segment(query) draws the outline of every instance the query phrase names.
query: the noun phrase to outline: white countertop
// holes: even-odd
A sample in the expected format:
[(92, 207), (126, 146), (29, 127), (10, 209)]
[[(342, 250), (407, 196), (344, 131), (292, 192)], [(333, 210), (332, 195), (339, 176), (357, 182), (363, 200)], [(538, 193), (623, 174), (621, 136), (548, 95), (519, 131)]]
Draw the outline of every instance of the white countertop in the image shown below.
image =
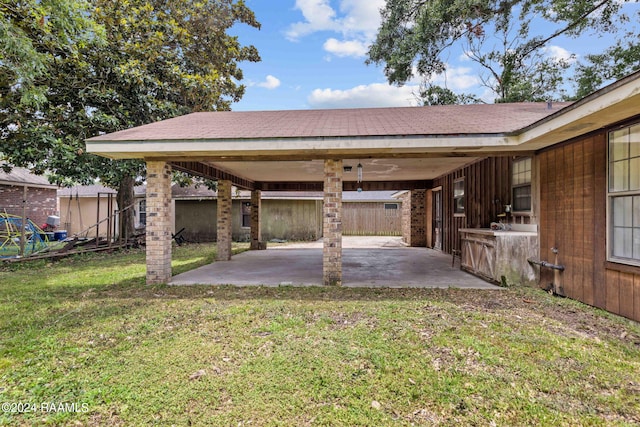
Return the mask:
[(539, 234), (534, 231), (508, 230), (494, 230), (487, 228), (463, 228), (458, 230), (462, 233), (476, 234), (492, 236), (536, 236)]

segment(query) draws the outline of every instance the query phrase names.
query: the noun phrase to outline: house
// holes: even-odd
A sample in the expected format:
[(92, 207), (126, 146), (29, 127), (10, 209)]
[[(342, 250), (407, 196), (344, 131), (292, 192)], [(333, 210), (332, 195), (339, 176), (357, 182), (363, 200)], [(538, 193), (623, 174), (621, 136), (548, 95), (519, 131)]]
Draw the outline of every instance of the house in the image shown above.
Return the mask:
[[(322, 237), (322, 192), (264, 192), (262, 199), (262, 234), (264, 240), (316, 240)], [(60, 208), (61, 227), (67, 230), (69, 235), (85, 235), (92, 237), (98, 232), (101, 237), (107, 236), (107, 215), (118, 209), (115, 190), (99, 185), (90, 185), (59, 189), (57, 195)], [(345, 220), (345, 235), (400, 235), (400, 202), (392, 196), (391, 191), (375, 191), (366, 193), (344, 192)], [(182, 230), (181, 236), (191, 242), (215, 241), (217, 231), (215, 225), (217, 192), (202, 186), (184, 186), (172, 185), (172, 209), (174, 221), (171, 233)], [(232, 215), (237, 219), (233, 224), (232, 237), (234, 241), (248, 241), (250, 236), (250, 192), (237, 190), (233, 192)], [(146, 223), (146, 213), (145, 186), (137, 186), (135, 190), (135, 226), (141, 229)], [(93, 225), (101, 221), (99, 231)], [(111, 227), (118, 228), (114, 222)]]
[(33, 174), (28, 170), (23, 168), (15, 167), (8, 174), (0, 168), (0, 213), (21, 217), (24, 215), (38, 225), (44, 224), (49, 216), (58, 215), (58, 208), (56, 194), (57, 186), (49, 183), (46, 177)]
[[(408, 213), (403, 230), (411, 246), (428, 246), (447, 253), (460, 254), (463, 267), (491, 281), (534, 282), (539, 286), (632, 319), (640, 319), (640, 72), (636, 72), (574, 103), (525, 103), (364, 109), (196, 113), (87, 140), (88, 151), (112, 158), (145, 158), (148, 167), (147, 222), (147, 283), (164, 283), (171, 278), (171, 241), (166, 237), (171, 218), (167, 208), (172, 168), (218, 181), (217, 232), (219, 261), (231, 259), (231, 185), (251, 191), (251, 241), (254, 248), (261, 239), (260, 202), (263, 191), (323, 191), (323, 280), (326, 285), (342, 283), (343, 191), (406, 190), (402, 198)], [(362, 165), (362, 179), (346, 168), (355, 161)]]
[[(117, 220), (107, 221), (108, 217), (118, 210), (116, 190), (100, 185), (89, 185), (85, 186), (77, 186), (59, 189), (57, 195), (60, 211), (60, 226), (67, 230), (69, 236), (77, 235), (81, 237), (93, 237), (97, 236), (106, 237), (110, 225), (112, 232), (117, 229)], [(144, 186), (137, 186), (134, 190), (136, 203), (135, 209), (135, 227), (144, 227), (145, 217), (145, 196), (146, 190)]]

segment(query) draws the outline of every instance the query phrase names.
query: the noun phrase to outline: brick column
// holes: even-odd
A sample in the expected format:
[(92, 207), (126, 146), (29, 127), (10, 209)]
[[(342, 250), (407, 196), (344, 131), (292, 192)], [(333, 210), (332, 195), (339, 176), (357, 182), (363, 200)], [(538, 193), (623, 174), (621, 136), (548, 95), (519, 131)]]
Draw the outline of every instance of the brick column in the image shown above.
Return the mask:
[(324, 194), (323, 217), (323, 281), (324, 285), (335, 285), (340, 286), (342, 283), (342, 184), (343, 164), (342, 160), (325, 160), (324, 167)]
[(232, 227), (232, 185), (230, 180), (219, 180), (217, 184), (217, 255), (216, 260), (221, 261), (227, 261), (231, 259)]
[(407, 243), (413, 247), (425, 247), (427, 242), (426, 241), (426, 190), (412, 190), (410, 198), (410, 242)]
[(261, 190), (253, 190), (251, 193), (251, 201), (250, 236), (251, 240), (250, 247), (251, 250), (255, 250), (262, 249), (261, 244)]
[(151, 285), (170, 282), (171, 276), (171, 256), (172, 240), (171, 231), (172, 227), (171, 200), (171, 181), (172, 175), (171, 166), (162, 161), (147, 161), (146, 214), (147, 221), (146, 228), (146, 284)]

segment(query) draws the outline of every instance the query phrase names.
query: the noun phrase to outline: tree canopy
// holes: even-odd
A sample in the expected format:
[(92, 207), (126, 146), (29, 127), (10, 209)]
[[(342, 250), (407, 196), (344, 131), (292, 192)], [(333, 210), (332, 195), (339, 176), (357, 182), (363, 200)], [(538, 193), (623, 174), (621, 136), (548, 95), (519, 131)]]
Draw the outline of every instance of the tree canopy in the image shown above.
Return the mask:
[[(57, 184), (89, 183), (98, 177), (103, 184), (119, 189), (119, 204), (122, 208), (133, 195), (134, 182), (144, 177), (144, 164), (139, 161), (114, 161), (86, 153), (84, 140), (95, 135), (112, 132), (196, 111), (226, 110), (243, 95), (245, 88), (240, 82), (243, 77), (239, 62), (261, 60), (254, 46), (241, 46), (237, 38), (227, 34), (230, 28), (238, 23), (260, 28), (253, 13), (241, 0), (92, 0), (85, 2), (66, 0), (32, 0), (31, 4), (48, 6), (35, 16), (23, 1), (11, 1), (2, 8), (5, 31), (0, 33), (3, 45), (17, 32), (21, 38), (20, 46), (3, 51), (0, 61), (0, 128), (3, 138), (0, 144), (1, 160), (14, 165), (25, 166), (39, 173), (46, 171)], [(32, 64), (16, 71), (14, 64), (24, 57), (34, 57)], [(63, 32), (47, 31), (49, 22), (64, 22)], [(33, 87), (38, 87), (40, 95), (34, 103), (26, 96)], [(69, 6), (59, 11), (53, 7), (60, 2)]]
[(541, 0), (388, 0), (382, 12), (382, 23), (376, 38), (368, 53), (368, 63), (384, 64), (384, 70), (389, 82), (401, 85), (418, 75), (427, 81), (444, 72), (453, 47), (461, 45), (466, 55), (486, 71), (481, 82), (495, 93), (495, 102), (530, 101), (563, 98), (568, 97), (562, 90), (565, 81), (565, 72), (573, 58), (554, 58), (545, 52), (552, 42), (561, 36), (578, 37), (588, 31), (615, 35), (620, 32), (620, 25), (629, 19), (622, 11), (623, 2), (616, 0), (587, 1)]

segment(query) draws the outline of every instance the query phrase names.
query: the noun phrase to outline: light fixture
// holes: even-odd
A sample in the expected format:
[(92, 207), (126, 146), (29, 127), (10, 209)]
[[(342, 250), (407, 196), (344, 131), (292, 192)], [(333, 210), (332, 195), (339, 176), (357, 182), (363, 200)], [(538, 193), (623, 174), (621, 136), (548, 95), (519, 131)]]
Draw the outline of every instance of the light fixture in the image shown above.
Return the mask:
[(359, 162), (357, 166), (357, 180), (358, 186), (357, 190), (358, 192), (362, 192), (362, 187), (363, 167), (361, 163)]

